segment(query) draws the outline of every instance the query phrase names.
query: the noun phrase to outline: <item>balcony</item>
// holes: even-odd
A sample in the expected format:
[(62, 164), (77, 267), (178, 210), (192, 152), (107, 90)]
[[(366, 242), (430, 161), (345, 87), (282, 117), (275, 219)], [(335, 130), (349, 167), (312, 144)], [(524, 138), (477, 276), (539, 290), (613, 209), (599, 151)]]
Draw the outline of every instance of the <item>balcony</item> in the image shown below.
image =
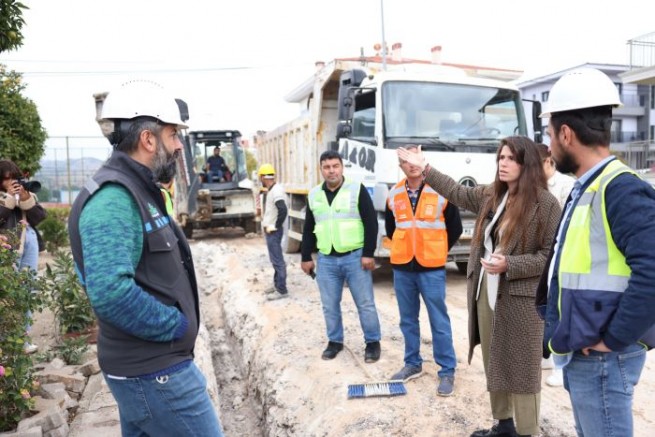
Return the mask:
[(624, 73), (619, 74), (624, 83), (632, 83), (644, 85), (655, 85), (655, 32), (649, 34), (643, 35), (628, 41), (630, 62), (631, 70)]
[[(612, 141), (610, 145), (610, 150), (612, 154), (620, 158), (633, 169), (643, 169), (652, 167), (655, 160), (655, 143), (647, 140), (628, 140), (636, 133), (627, 132), (617, 133), (617, 135), (612, 131)], [(615, 141), (615, 136), (617, 140), (624, 140), (622, 141)], [(639, 136), (644, 136), (643, 134)]]
[(620, 97), (621, 101), (624, 105), (620, 108), (613, 109), (613, 115), (618, 116), (628, 116), (637, 117), (644, 116), (646, 112), (643, 103), (640, 99), (640, 96), (635, 93), (622, 93)]
[(611, 132), (611, 140), (610, 138), (611, 143), (625, 143), (639, 141), (646, 141), (646, 132), (628, 132), (624, 131), (622, 132)]

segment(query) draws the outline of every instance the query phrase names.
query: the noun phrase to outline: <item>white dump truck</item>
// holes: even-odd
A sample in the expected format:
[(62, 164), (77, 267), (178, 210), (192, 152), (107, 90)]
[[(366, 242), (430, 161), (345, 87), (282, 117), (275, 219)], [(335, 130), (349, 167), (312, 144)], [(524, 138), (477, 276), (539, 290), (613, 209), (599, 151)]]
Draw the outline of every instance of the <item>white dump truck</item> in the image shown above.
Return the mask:
[[(385, 71), (380, 63), (362, 59), (336, 59), (324, 65), (308, 80), (286, 97), (288, 101), (300, 103), (302, 110), (300, 117), (274, 130), (259, 135), (257, 139), (259, 162), (273, 164), (288, 195), (289, 212), (286, 252), (299, 251), (309, 189), (322, 181), (319, 164), (319, 155), (327, 149), (338, 150), (344, 161), (346, 177), (363, 183), (371, 195), (379, 218), (379, 231), (376, 258), (389, 258), (390, 241), (385, 234), (384, 211), (389, 189), (404, 176), (398, 165), (396, 149), (409, 144), (420, 144), (429, 162), (462, 184), (472, 186), (491, 183), (495, 176), (495, 155), (501, 139), (513, 135), (527, 135), (528, 129), (524, 108), (518, 89), (507, 81), (519, 75), (509, 75), (501, 80), (474, 76), (494, 75), (498, 70), (478, 70), (426, 63), (402, 62), (390, 63)], [(458, 268), (465, 271), (475, 219), (471, 212), (461, 211), (464, 230), (457, 244), (450, 250), (449, 259), (457, 263)], [(541, 126), (536, 118), (541, 110), (535, 102), (531, 109), (531, 126)]]

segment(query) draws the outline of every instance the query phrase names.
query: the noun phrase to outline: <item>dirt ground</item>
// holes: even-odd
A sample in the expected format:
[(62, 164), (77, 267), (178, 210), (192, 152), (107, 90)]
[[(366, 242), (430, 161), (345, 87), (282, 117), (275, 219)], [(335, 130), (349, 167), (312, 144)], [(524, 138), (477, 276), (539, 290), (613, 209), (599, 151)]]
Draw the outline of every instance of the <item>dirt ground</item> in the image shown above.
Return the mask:
[[(273, 273), (262, 237), (247, 238), (240, 232), (208, 232), (198, 233), (191, 243), (200, 285), (203, 320), (211, 334), (215, 370), (221, 398), (221, 419), (226, 436), (427, 436), (467, 436), (476, 429), (489, 427), (492, 422), (479, 347), (470, 366), (466, 363), (467, 345), (467, 321), (465, 279), (454, 266), (448, 268), (447, 299), (458, 361), (455, 394), (447, 399), (436, 395), (436, 365), (432, 359), (430, 331), (424, 309), (421, 316), (423, 376), (406, 384), (408, 395), (389, 398), (375, 397), (347, 400), (347, 384), (364, 383), (370, 379), (386, 380), (403, 366), (403, 339), (398, 324), (398, 311), (392, 285), (392, 272), (384, 267), (374, 273), (375, 296), (382, 328), (382, 358), (375, 364), (363, 364), (364, 342), (355, 307), (346, 289), (342, 304), (347, 348), (331, 361), (324, 361), (319, 357), (327, 341), (318, 290), (315, 282), (301, 272), (299, 254), (287, 255), (290, 298), (272, 302), (266, 301), (263, 290), (271, 285)], [(542, 436), (574, 436), (573, 421), (568, 395), (563, 388), (548, 387), (543, 383), (541, 414)], [(649, 413), (649, 403), (655, 393), (655, 353), (650, 353), (635, 396), (635, 436), (655, 436), (655, 421)], [(34, 340), (40, 347), (52, 340), (48, 314), (37, 315)]]

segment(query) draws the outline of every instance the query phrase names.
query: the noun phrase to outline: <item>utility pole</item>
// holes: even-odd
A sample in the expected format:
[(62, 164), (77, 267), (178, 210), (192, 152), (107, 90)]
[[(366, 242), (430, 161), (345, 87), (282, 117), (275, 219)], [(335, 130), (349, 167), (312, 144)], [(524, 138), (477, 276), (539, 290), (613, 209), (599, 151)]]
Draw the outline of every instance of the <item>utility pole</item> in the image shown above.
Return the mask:
[(383, 71), (386, 71), (386, 64), (387, 46), (385, 38), (384, 23), (384, 5), (383, 7), (384, 0), (380, 0), (381, 20), (382, 42), (382, 61)]

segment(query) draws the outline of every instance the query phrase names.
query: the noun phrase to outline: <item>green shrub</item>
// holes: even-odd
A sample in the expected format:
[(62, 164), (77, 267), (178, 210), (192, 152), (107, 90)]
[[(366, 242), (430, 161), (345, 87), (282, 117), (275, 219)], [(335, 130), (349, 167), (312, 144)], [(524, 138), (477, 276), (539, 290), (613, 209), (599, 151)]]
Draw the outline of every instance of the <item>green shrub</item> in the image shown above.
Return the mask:
[(0, 432), (13, 429), (20, 420), (27, 415), (33, 404), (31, 393), (35, 387), (32, 377), (32, 357), (24, 353), (23, 348), (27, 338), (26, 327), (29, 320), (27, 314), (28, 310), (35, 311), (41, 311), (43, 303), (41, 293), (32, 293), (32, 290), (42, 290), (43, 283), (29, 270), (17, 271), (15, 267), (17, 260), (16, 251), (0, 248), (0, 276), (2, 280), (0, 288)]
[(47, 263), (44, 276), (45, 286), (50, 299), (50, 308), (54, 311), (59, 328), (59, 333), (63, 334), (83, 331), (90, 327), (96, 320), (87, 296), (79, 282), (74, 268), (74, 264), (71, 252), (60, 250), (55, 253), (54, 266)]
[(49, 252), (54, 252), (58, 249), (67, 245), (68, 245), (68, 237), (66, 225), (55, 218), (48, 217), (39, 224), (38, 228), (45, 243), (46, 250)]
[(58, 356), (68, 365), (77, 365), (82, 364), (82, 359), (85, 352), (88, 351), (89, 347), (87, 343), (87, 336), (82, 335), (78, 337), (74, 337), (64, 338), (61, 343), (54, 347)]
[(70, 211), (70, 207), (55, 207), (51, 208), (47, 208), (47, 217), (37, 226), (42, 236), (46, 246), (46, 249), (50, 252), (54, 252), (58, 249), (69, 245), (69, 240), (67, 230), (67, 222)]
[(47, 216), (51, 218), (55, 218), (65, 224), (66, 224), (69, 216), (71, 208), (68, 206), (63, 206), (61, 207), (52, 207), (46, 208)]

